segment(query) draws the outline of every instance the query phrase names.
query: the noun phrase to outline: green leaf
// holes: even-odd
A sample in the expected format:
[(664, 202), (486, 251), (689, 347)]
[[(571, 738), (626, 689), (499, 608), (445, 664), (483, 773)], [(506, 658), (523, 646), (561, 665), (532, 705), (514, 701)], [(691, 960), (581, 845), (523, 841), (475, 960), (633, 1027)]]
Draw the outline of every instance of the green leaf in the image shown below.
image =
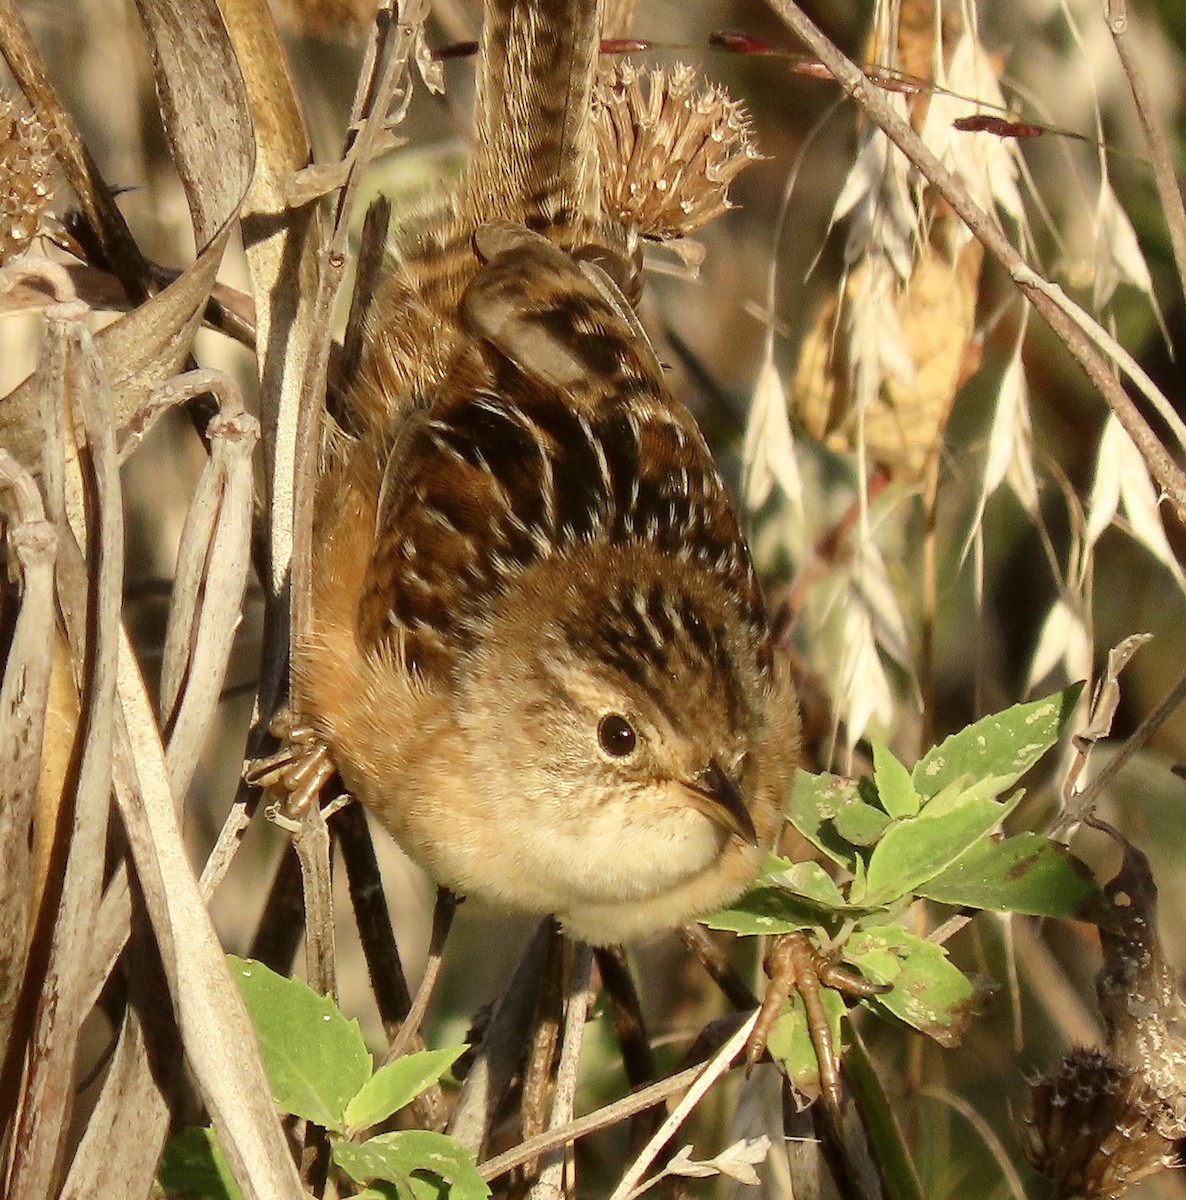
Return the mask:
[(305, 982), (287, 978), (254, 961), (228, 956), (229, 967), (251, 1017), (275, 1103), (282, 1111), (309, 1120), (328, 1129), (342, 1131), (346, 1106), (371, 1076), (373, 1065), (356, 1020), (347, 1020), (329, 998), (316, 994)]
[(935, 901), (956, 906), (1049, 917), (1093, 919), (1104, 901), (1103, 893), (1085, 865), (1062, 846), (1034, 833), (1024, 832), (997, 842), (977, 845), (956, 860), (947, 869), (916, 889), (918, 894)]
[(409, 1054), (381, 1068), (370, 1077), (346, 1106), (344, 1115), (345, 1123), (351, 1133), (372, 1126), (406, 1105), (417, 1095), (440, 1077), (468, 1047), (463, 1045)]
[(819, 905), (778, 888), (759, 882), (729, 908), (715, 911), (699, 918), (700, 922), (710, 928), (731, 931), (741, 935), (777, 934), (816, 927), (825, 922), (827, 915)]
[(157, 1179), (159, 1186), (172, 1195), (192, 1197), (196, 1200), (244, 1200), (212, 1128), (190, 1128), (182, 1130), (169, 1139), (158, 1168)]
[(873, 747), (874, 771), (873, 778), (876, 785), (881, 806), (890, 817), (901, 818), (917, 815), (921, 806), (921, 800), (913, 785), (909, 772), (884, 745), (874, 742)]
[(845, 805), (859, 800), (859, 786), (856, 780), (826, 773), (815, 775), (798, 769), (786, 812), (787, 817), (799, 833), (831, 860), (850, 871), (854, 871), (857, 856), (855, 849), (840, 837), (832, 823), (837, 814)]
[(949, 783), (963, 776), (979, 781), (991, 781), (992, 793), (1000, 793), (1020, 779), (1058, 739), (1061, 728), (1072, 711), (1081, 687), (1077, 686), (1030, 703), (1015, 706), (980, 720), (951, 736), (927, 753), (915, 766), (912, 776), (914, 787), (924, 799), (934, 796)]
[[(814, 1045), (811, 1038), (802, 1001), (798, 994), (794, 994), (771, 1030), (767, 1045), (771, 1057), (781, 1064), (797, 1091), (806, 1098), (813, 1099), (819, 1096), (821, 1091), (819, 1065)], [(840, 1022), (846, 1010), (845, 1002), (838, 992), (830, 988), (820, 988), (820, 998), (826, 1013), (834, 1049), (838, 1052), (840, 1045)]]
[(875, 847), (869, 860), (864, 892), (851, 891), (853, 903), (884, 905), (917, 891), (920, 886), (941, 872), (999, 824), (1015, 805), (1020, 796), (1007, 803), (1002, 803), (968, 792), (946, 805), (940, 815), (928, 815), (928, 806), (915, 818), (899, 822), (890, 828)]
[(378, 1135), (361, 1144), (338, 1142), (333, 1146), (333, 1158), (356, 1183), (365, 1184), (378, 1180), (412, 1188), (417, 1195), (423, 1195), (424, 1174), (429, 1174), (445, 1181), (449, 1186), (449, 1200), (485, 1200), (491, 1190), (478, 1173), (473, 1154), (445, 1135), (426, 1130), (408, 1130)]
[(842, 957), (873, 982), (892, 984), (892, 991), (862, 1002), (874, 1008), (884, 1008), (909, 1025), (927, 1034), (946, 1047), (957, 1045), (974, 1013), (974, 992), (971, 982), (950, 961), (942, 947), (911, 934), (895, 924), (856, 931), (844, 945)]
[(775, 872), (767, 873), (763, 880), (775, 887), (784, 889), (825, 909), (843, 909), (846, 904), (844, 896), (834, 881), (819, 863), (807, 861), (792, 864), (783, 859), (785, 866)]
[(833, 820), (833, 825), (837, 833), (847, 842), (855, 846), (864, 848), (874, 845), (882, 836), (891, 822), (891, 818), (880, 808), (866, 803), (862, 800), (856, 800), (842, 807)]

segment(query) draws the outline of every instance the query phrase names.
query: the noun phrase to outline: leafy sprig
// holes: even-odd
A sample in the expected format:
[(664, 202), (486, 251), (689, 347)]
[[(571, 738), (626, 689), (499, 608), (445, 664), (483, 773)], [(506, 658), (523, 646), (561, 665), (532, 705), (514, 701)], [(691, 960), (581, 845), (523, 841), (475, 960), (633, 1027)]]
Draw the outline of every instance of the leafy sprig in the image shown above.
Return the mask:
[[(702, 918), (709, 927), (749, 935), (808, 931), (819, 946), (874, 983), (889, 985), (888, 991), (860, 1002), (950, 1046), (957, 1043), (977, 1007), (979, 986), (951, 962), (943, 946), (906, 930), (898, 919), (917, 898), (960, 908), (1090, 920), (1104, 911), (1102, 893), (1087, 868), (1061, 845), (1033, 832), (1001, 833), (1024, 793), (1015, 786), (1057, 741), (1079, 695), (1076, 687), (981, 719), (932, 748), (910, 771), (884, 746), (874, 745), (872, 776), (860, 779), (798, 771), (786, 813), (791, 824), (834, 868), (771, 856), (762, 877), (734, 906)], [(794, 993), (769, 1038), (769, 1050), (808, 1095), (818, 1090), (818, 1071), (801, 999)], [(836, 1042), (845, 1003), (839, 994), (825, 987), (822, 995)]]

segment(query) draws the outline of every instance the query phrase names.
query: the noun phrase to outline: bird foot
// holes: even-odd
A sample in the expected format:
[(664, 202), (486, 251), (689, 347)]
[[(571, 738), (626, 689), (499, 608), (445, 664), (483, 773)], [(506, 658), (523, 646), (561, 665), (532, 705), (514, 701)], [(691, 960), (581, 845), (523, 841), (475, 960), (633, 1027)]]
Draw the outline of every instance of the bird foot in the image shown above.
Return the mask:
[(864, 998), (890, 990), (888, 985), (875, 984), (841, 966), (835, 959), (817, 949), (806, 933), (801, 931), (777, 936), (763, 964), (769, 980), (754, 1028), (747, 1043), (746, 1060), (748, 1070), (765, 1054), (769, 1034), (788, 1001), (792, 991), (797, 991), (803, 1003), (809, 1031), (818, 1062), (821, 1094), (830, 1111), (838, 1118), (841, 1110), (841, 1090), (838, 1055), (820, 992), (822, 987), (832, 988), (847, 997)]
[(269, 732), (282, 740), (281, 748), (272, 755), (248, 761), (243, 776), (248, 785), (265, 791), (276, 797), (267, 810), (268, 819), (295, 834), (301, 827), (301, 820), (318, 799), (322, 790), (336, 771), (328, 746), (312, 727), (293, 725), (289, 714), (283, 713), (270, 724)]

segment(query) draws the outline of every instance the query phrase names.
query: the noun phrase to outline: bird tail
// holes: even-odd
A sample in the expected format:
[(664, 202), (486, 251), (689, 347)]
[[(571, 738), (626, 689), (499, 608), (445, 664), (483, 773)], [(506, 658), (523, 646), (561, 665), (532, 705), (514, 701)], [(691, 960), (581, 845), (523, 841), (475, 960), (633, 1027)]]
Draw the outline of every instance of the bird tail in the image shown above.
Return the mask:
[(602, 0), (486, 0), (479, 62), (474, 149), (462, 196), (463, 211), (474, 226), (497, 218), (519, 220), (543, 233), (556, 226), (596, 221), (599, 211), (598, 163), (592, 125), (591, 99), (601, 37)]

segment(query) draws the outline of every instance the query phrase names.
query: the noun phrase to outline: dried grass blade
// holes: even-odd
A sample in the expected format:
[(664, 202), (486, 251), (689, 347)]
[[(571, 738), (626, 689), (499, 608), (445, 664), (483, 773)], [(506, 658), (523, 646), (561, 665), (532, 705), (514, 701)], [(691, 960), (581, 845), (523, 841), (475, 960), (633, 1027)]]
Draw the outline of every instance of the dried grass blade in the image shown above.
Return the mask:
[(7, 656), (0, 694), (0, 773), (5, 781), (5, 796), (0, 808), (0, 911), (6, 915), (0, 926), (0, 1047), (9, 1047), (18, 992), (23, 978), (30, 928), (30, 911), (37, 886), (32, 831), (37, 817), (43, 732), (50, 684), (54, 630), (53, 579), (57, 545), (56, 530), (45, 518), (41, 497), (33, 480), (7, 452), (0, 450), (0, 487), (11, 493), (13, 516), (7, 542), (21, 569), (23, 594)]
[[(87, 458), (97, 510), (92, 514), (88, 572), (92, 583), (86, 639), (77, 621), (69, 631), (75, 662), (84, 662), (84, 741), (72, 802), (72, 825), (60, 896), (43, 898), (46, 907), (55, 899), (57, 914), (44, 979), (26, 979), (26, 988), (37, 986), (39, 995), (29, 1046), (25, 1082), (14, 1138), (13, 1168), (6, 1194), (14, 1200), (38, 1200), (54, 1192), (60, 1140), (69, 1117), (71, 1094), (61, 1081), (70, 1078), (85, 1008), (83, 990), (90, 937), (100, 901), (112, 775), (112, 747), (123, 565), (123, 511), (115, 443), (109, 419), (110, 403), (101, 363), (86, 328), (77, 322), (67, 328), (71, 343), (63, 379), (65, 394), (46, 397), (47, 403), (62, 405), (73, 398), (90, 446)], [(81, 478), (74, 476), (74, 489), (82, 490)], [(75, 500), (81, 519), (81, 498)]]
[(253, 476), (251, 457), (260, 430), (255, 419), (244, 412), (234, 381), (214, 371), (195, 371), (181, 377), (173, 386), (180, 397), (214, 390), (220, 401), (220, 414), (209, 423), (210, 455), (192, 498), (180, 545), (173, 595), (166, 631), (160, 705), (169, 730), (168, 755), (171, 786), (179, 800), (186, 793), (216, 712), (242, 605), (250, 562)]
[(177, 823), (167, 765), (150, 703), (130, 645), (123, 635), (118, 694), (121, 708), (117, 732), (116, 779), (120, 811), (162, 959), (189, 1066), (235, 1177), (248, 1200), (283, 1200), (304, 1195), (279, 1125), (246, 1011), (227, 971), (222, 950), (190, 868)]
[(757, 1021), (758, 1013), (756, 1009), (703, 1068), (697, 1078), (644, 1149), (626, 1171), (611, 1195), (609, 1200), (626, 1200), (638, 1194), (643, 1177), (655, 1158), (711, 1087), (730, 1067), (734, 1058), (742, 1051)]
[[(170, 1121), (170, 1102), (179, 1092), (182, 1057), (171, 1013), (159, 1001), (167, 990), (149, 930), (133, 939), (124, 961), (131, 996), (97, 1104), (90, 1115), (59, 1200), (86, 1200), (97, 1196), (135, 1200), (150, 1194)], [(139, 925), (147, 924), (141, 910)]]
[[(286, 595), (292, 551), (295, 470), (298, 454), (298, 417), (307, 365), (318, 337), (329, 339), (329, 325), (318, 322), (316, 298), (319, 290), (324, 236), (316, 203), (292, 210), (287, 202), (290, 179), (312, 161), (309, 138), (279, 36), (266, 0), (220, 0), (219, 6), (245, 82), (256, 139), (255, 173), (244, 205), (242, 231), (256, 308), (256, 354), (261, 387), (261, 417), (271, 516), (270, 575), (263, 583), (273, 605)], [(271, 709), (287, 655), (287, 602), (269, 612), (261, 693), (265, 708)]]

